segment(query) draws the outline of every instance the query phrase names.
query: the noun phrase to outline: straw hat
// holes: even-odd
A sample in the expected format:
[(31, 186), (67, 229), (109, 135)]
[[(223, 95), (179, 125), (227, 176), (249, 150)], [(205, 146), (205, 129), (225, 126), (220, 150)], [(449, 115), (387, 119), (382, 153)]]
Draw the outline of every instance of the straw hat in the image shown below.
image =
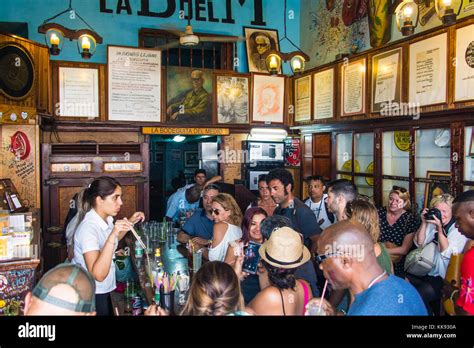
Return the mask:
[(302, 236), (294, 230), (288, 227), (283, 227), (278, 229), (277, 229), (271, 234), (269, 239), (260, 247), (259, 252), (261, 258), (271, 265), (280, 268), (286, 268), (288, 269), (295, 268), (307, 262), (310, 258), (310, 253), (303, 243)]

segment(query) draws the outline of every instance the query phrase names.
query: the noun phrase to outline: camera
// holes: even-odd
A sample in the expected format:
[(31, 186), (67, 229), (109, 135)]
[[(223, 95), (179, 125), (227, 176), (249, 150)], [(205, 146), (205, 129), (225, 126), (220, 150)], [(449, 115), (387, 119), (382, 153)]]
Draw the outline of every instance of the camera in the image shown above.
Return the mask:
[(436, 208), (430, 208), (424, 215), (425, 219), (428, 220), (434, 220), (434, 217), (438, 218), (441, 222), (442, 218), (442, 215), (440, 210)]

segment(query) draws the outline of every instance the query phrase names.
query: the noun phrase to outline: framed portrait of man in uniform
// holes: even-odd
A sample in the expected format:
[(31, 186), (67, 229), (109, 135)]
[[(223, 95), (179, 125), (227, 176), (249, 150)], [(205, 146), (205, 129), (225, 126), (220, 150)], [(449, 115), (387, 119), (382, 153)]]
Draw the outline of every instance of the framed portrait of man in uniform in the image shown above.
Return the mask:
[(212, 121), (212, 103), (213, 99), (212, 94), (212, 70), (208, 69), (172, 66), (168, 66), (166, 76), (166, 119), (168, 123), (203, 124), (210, 124)]
[(269, 73), (266, 68), (264, 54), (270, 50), (279, 50), (279, 46), (278, 31), (271, 29), (264, 29), (248, 27), (244, 27), (244, 32), (246, 40), (246, 46), (248, 62), (249, 72)]

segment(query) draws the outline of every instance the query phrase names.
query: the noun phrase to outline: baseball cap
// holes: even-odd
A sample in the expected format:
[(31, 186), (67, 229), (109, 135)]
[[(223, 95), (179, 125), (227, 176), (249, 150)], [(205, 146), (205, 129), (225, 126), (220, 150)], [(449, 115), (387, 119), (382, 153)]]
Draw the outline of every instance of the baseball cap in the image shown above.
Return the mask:
[[(61, 264), (45, 273), (33, 290), (31, 294), (41, 300), (59, 307), (77, 312), (91, 312), (95, 311), (95, 282), (91, 275), (79, 265), (73, 264)], [(66, 284), (72, 288), (78, 296), (79, 300), (75, 303), (49, 294), (53, 288), (61, 284)]]

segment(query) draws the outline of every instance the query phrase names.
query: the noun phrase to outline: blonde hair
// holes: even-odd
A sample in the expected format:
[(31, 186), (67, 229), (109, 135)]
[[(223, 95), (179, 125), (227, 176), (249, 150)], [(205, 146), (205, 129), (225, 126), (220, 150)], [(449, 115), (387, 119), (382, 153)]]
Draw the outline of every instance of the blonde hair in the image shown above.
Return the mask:
[(349, 218), (353, 221), (361, 223), (365, 228), (374, 244), (377, 243), (380, 235), (380, 229), (378, 212), (374, 204), (367, 200), (357, 199), (350, 203), (346, 207), (346, 213)]
[(224, 316), (244, 309), (244, 305), (243, 297), (241, 293), (240, 282), (232, 267), (224, 262), (214, 261), (203, 265), (196, 274), (194, 278), (189, 292), (189, 296), (181, 315), (206, 316)]
[(447, 193), (445, 194), (444, 194), (433, 197), (430, 203), (430, 208), (432, 208), (436, 206), (436, 205), (440, 203), (444, 203), (448, 205), (451, 208), (453, 204), (454, 197), (451, 195)]
[(221, 193), (214, 197), (212, 201), (213, 202), (215, 202), (219, 204), (226, 210), (231, 212), (229, 218), (230, 221), (233, 225), (240, 226), (242, 221), (243, 217), (242, 213), (234, 198), (229, 194), (225, 193)]
[[(404, 205), (403, 209), (408, 210), (411, 208), (411, 204), (409, 191), (407, 189), (401, 188), (395, 188), (395, 187), (390, 191), (389, 196), (393, 193), (397, 194), (401, 200), (402, 199), (404, 201)], [(404, 190), (404, 192), (401, 191)]]

